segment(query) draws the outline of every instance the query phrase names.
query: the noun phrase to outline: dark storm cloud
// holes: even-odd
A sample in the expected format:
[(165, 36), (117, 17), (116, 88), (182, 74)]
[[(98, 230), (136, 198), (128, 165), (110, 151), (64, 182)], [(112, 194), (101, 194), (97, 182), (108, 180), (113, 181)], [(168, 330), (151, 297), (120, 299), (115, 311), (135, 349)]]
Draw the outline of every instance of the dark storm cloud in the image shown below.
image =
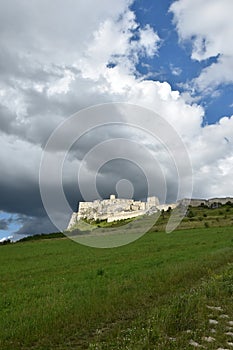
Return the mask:
[(16, 238), (17, 236), (18, 235), (29, 235), (45, 233), (57, 232), (58, 231), (56, 227), (50, 221), (47, 216), (36, 217), (32, 217), (22, 216), (21, 218), (20, 216), (18, 221), (21, 225), (20, 229), (15, 232)]
[(7, 230), (8, 229), (9, 223), (7, 219), (0, 219), (0, 230)]
[(0, 200), (0, 204), (1, 210), (5, 211), (9, 213), (16, 213), (28, 215), (36, 215), (41, 216), (44, 212), (44, 211), (40, 196), (39, 188), (38, 184), (33, 184), (29, 182), (24, 182), (19, 177), (17, 183), (12, 183), (14, 182), (9, 179), (8, 183), (6, 180), (4, 182), (0, 181), (0, 189), (1, 193)]

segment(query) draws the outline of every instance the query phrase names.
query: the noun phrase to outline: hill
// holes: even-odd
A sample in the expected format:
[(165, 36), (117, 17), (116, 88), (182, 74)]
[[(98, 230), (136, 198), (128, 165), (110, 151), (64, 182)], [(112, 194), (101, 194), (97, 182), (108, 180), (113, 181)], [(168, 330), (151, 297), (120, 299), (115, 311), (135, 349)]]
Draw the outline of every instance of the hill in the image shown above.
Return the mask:
[[(157, 232), (169, 213), (165, 213), (157, 227), (134, 243), (115, 249), (96, 249), (79, 245), (66, 238), (21, 242), (0, 247), (1, 280), (0, 299), (0, 350), (53, 349), (160, 349), (192, 349), (192, 341), (210, 348), (226, 347), (232, 336), (225, 334), (233, 321), (232, 299), (233, 289), (233, 235), (231, 226), (207, 228), (203, 223), (208, 219), (204, 217), (200, 222), (198, 211), (193, 211), (194, 215), (188, 214), (187, 223), (202, 224), (202, 228), (178, 230), (170, 234)], [(215, 215), (208, 215), (209, 223), (216, 220)], [(212, 344), (203, 338), (210, 336), (215, 339)], [(210, 310), (208, 306), (221, 308), (222, 311)], [(219, 214), (225, 221), (225, 213)], [(195, 221), (188, 221), (190, 215)], [(212, 325), (209, 320), (218, 322)]]

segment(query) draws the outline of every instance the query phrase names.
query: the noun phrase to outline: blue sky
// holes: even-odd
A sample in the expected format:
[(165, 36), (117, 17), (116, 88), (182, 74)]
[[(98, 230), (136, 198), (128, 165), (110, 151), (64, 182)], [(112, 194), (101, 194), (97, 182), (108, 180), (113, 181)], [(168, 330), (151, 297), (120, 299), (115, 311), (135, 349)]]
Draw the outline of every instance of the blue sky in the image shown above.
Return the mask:
[[(135, 12), (137, 18), (140, 23), (144, 25), (149, 23), (159, 35), (162, 41), (159, 54), (152, 58), (144, 61), (150, 66), (146, 68), (139, 64), (138, 69), (143, 75), (151, 71), (153, 80), (155, 78), (154, 73), (157, 73), (156, 79), (169, 82), (173, 89), (177, 89), (182, 92), (186, 90), (181, 85), (190, 81), (198, 76), (204, 68), (210, 65), (217, 60), (218, 55), (200, 62), (196, 60), (191, 59), (191, 54), (192, 50), (190, 41), (180, 45), (178, 36), (173, 19), (173, 14), (168, 10), (174, 1), (158, 1), (138, 0), (133, 3), (132, 8)], [(205, 122), (211, 124), (216, 123), (221, 117), (231, 115), (233, 111), (233, 84), (223, 84), (218, 87), (218, 94), (215, 96), (207, 96), (204, 94), (196, 92), (193, 96), (197, 98), (199, 103), (205, 108)]]
[[(11, 235), (30, 234), (55, 231), (56, 227), (49, 220), (40, 197), (39, 178), (40, 163), (44, 145), (56, 127), (74, 113), (97, 104), (116, 102), (125, 102), (149, 108), (164, 118), (179, 134), (188, 150), (193, 167), (194, 197), (233, 196), (232, 176), (233, 166), (233, 52), (232, 44), (233, 30), (233, 0), (157, 0), (82, 1), (70, 0), (45, 0), (21, 1), (11, 0), (0, 4), (0, 76), (0, 166), (1, 170), (0, 185), (0, 238)], [(81, 198), (80, 192), (72, 190), (77, 187), (76, 173), (82, 157), (90, 147), (90, 140), (86, 140), (78, 149), (80, 158), (67, 162), (67, 180), (65, 192), (73, 210)], [(92, 136), (92, 146), (101, 141), (101, 133)], [(107, 195), (108, 179), (103, 176), (106, 187), (101, 192)], [(68, 216), (58, 213), (65, 225)]]
[(19, 226), (16, 221), (17, 218), (10, 214), (2, 212), (0, 212), (0, 224), (1, 222), (0, 231), (0, 240), (5, 237), (10, 239), (14, 238), (12, 236), (15, 231), (19, 228)]

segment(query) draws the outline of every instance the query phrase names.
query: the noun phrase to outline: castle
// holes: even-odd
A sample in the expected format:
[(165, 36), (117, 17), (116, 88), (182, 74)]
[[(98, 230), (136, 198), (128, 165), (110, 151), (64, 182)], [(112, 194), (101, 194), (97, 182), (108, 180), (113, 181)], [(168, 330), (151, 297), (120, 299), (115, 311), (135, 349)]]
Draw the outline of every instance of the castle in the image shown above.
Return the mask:
[(116, 196), (112, 194), (109, 199), (100, 200), (96, 200), (92, 202), (79, 202), (79, 207), (78, 212), (73, 213), (67, 228), (69, 231), (80, 219), (93, 220), (95, 221), (100, 220), (107, 220), (107, 222), (111, 222), (121, 220), (132, 218), (147, 214), (152, 214), (160, 210), (167, 210), (170, 206), (172, 209), (176, 207), (176, 204), (168, 204), (160, 205), (157, 197), (148, 197), (146, 202), (140, 201), (135, 201), (132, 199), (128, 199), (116, 198)]

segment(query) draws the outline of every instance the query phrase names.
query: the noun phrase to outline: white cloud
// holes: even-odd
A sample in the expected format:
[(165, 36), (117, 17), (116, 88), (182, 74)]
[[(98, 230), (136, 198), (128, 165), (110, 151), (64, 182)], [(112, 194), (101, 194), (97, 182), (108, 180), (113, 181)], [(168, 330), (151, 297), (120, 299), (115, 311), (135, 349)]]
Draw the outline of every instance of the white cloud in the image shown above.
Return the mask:
[[(69, 70), (65, 69), (64, 74), (64, 76), (52, 84), (50, 86), (48, 89), (48, 95), (50, 96), (56, 94), (67, 94), (70, 90), (70, 86), (71, 82), (75, 80), (75, 75)], [(40, 85), (39, 87), (39, 92), (42, 92)]]
[(170, 69), (173, 75), (178, 76), (182, 73), (182, 69), (180, 67), (176, 67), (172, 64), (170, 64)]
[(233, 23), (232, 19), (233, 7), (233, 2), (230, 0), (208, 0), (204, 1), (200, 0), (178, 0), (173, 3), (170, 8), (174, 15), (174, 21), (181, 41), (191, 41), (192, 45), (192, 59), (202, 61), (212, 57), (216, 57), (216, 63), (212, 63), (203, 70), (198, 78), (194, 80), (195, 86), (199, 89), (208, 91), (223, 83), (233, 83), (233, 48), (232, 44), (233, 30)]
[(27, 104), (23, 95), (17, 88), (17, 87), (13, 88), (10, 86), (6, 86), (1, 90), (0, 99), (0, 104), (8, 109), (11, 113), (15, 114), (17, 123), (22, 123), (25, 121), (25, 117), (27, 114)]
[(178, 91), (172, 91), (171, 86), (166, 82), (162, 83), (157, 81), (139, 81), (134, 84), (129, 92), (128, 100), (133, 103), (141, 105), (147, 108), (150, 108), (165, 118), (177, 131), (181, 135), (186, 139), (190, 138), (194, 135), (200, 133), (200, 127), (204, 113), (203, 108), (195, 104), (191, 105), (185, 102), (184, 98), (180, 95)]
[(201, 74), (194, 81), (195, 86), (196, 86), (201, 90), (207, 92), (211, 92), (210, 93), (221, 84), (226, 84), (233, 83), (233, 53), (232, 56), (229, 56), (223, 55), (219, 57), (216, 63), (214, 63), (202, 70)]
[(206, 197), (222, 196), (233, 195), (233, 192), (231, 184), (232, 163), (233, 151), (233, 115), (231, 118), (223, 117), (218, 124), (212, 125), (208, 125), (201, 129), (198, 136), (191, 140), (188, 147), (192, 158), (194, 173), (194, 194), (198, 196), (202, 195)]
[[(89, 78), (96, 81), (101, 77), (108, 79), (112, 74), (114, 72), (113, 76), (115, 77), (114, 65), (118, 66), (128, 74), (135, 73), (135, 66), (138, 62), (141, 55), (151, 57), (158, 51), (158, 45), (160, 41), (159, 37), (149, 25), (148, 25), (141, 29), (136, 21), (134, 13), (129, 10), (123, 14), (120, 20), (108, 19), (105, 20), (94, 33), (93, 40), (88, 43), (86, 52), (81, 57), (74, 65), (78, 69), (82, 72), (82, 78)], [(111, 62), (114, 67), (107, 67)]]
[(158, 43), (159, 45), (160, 39), (159, 37), (149, 25), (146, 25), (144, 29), (140, 29), (140, 37), (139, 44), (144, 48), (146, 56), (152, 57), (156, 52), (158, 48)]

